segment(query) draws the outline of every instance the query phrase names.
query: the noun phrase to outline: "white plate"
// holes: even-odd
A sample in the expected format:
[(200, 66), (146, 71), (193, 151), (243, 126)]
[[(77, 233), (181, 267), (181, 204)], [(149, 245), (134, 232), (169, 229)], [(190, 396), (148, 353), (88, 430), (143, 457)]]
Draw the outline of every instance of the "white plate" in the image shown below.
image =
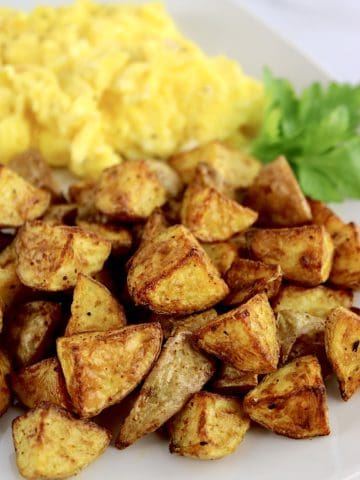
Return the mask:
[[(360, 422), (358, 414), (360, 410), (360, 393), (347, 403), (341, 400), (334, 379), (328, 391), (332, 434), (328, 437), (305, 440), (290, 440), (255, 427), (248, 433), (244, 442), (234, 454), (224, 459), (212, 462), (197, 461), (168, 454), (167, 441), (155, 434), (148, 436), (123, 452), (110, 447), (105, 454), (76, 478), (89, 480), (129, 478), (133, 480), (181, 480), (185, 479), (208, 480), (267, 480), (271, 479), (282, 480), (347, 480), (360, 478), (360, 459), (358, 442)], [(216, 0), (170, 0), (165, 2), (182, 30), (211, 54), (224, 53), (238, 60), (249, 74), (260, 76), (263, 64), (269, 65), (276, 74), (289, 77), (299, 88), (315, 80), (324, 81), (328, 80), (325, 73), (259, 21), (233, 3)], [(0, 419), (0, 480), (12, 480), (20, 478), (16, 468), (11, 437), (11, 420), (18, 411), (13, 409)], [(353, 220), (360, 223), (360, 202), (347, 202), (333, 207), (347, 221)], [(0, 5), (14, 6), (25, 8), (41, 2), (12, 0), (0, 0)], [(62, 2), (48, 1), (45, 3), (58, 4)]]

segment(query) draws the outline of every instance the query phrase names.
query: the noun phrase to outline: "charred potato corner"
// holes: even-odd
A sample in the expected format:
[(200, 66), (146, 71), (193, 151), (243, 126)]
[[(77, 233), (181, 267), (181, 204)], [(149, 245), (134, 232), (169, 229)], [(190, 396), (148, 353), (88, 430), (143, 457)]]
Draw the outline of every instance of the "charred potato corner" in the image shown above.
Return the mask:
[[(0, 414), (4, 414), (14, 400), (27, 411), (12, 422), (17, 465), (24, 478), (64, 478), (79, 472), (108, 448), (112, 434), (90, 419), (133, 394), (132, 402), (124, 418), (113, 418), (115, 448), (125, 449), (144, 436), (161, 429), (168, 432), (170, 453), (201, 459), (217, 459), (233, 453), (244, 439), (252, 421), (280, 435), (298, 439), (330, 434), (326, 391), (323, 375), (335, 372), (343, 400), (350, 400), (360, 385), (360, 319), (353, 307), (353, 288), (360, 284), (358, 228), (352, 224), (345, 225), (324, 204), (306, 199), (283, 156), (261, 169), (254, 158), (234, 154), (228, 147), (218, 142), (173, 157), (168, 164), (152, 160), (128, 161), (105, 170), (96, 181), (76, 181), (61, 199), (54, 193), (52, 171), (33, 164), (32, 175), (20, 165), (28, 156), (17, 157), (14, 171), (9, 166), (0, 169), (0, 225), (13, 229), (12, 237), (0, 253), (1, 342), (0, 353)], [(8, 209), (9, 189), (16, 192), (16, 208)], [(243, 203), (238, 201), (241, 190)]]

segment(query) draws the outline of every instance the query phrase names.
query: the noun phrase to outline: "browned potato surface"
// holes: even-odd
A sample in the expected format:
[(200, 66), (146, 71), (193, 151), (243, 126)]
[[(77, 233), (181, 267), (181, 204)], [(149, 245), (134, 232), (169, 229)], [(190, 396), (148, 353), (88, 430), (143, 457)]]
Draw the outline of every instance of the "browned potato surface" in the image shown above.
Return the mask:
[(203, 326), (217, 318), (217, 313), (215, 309), (210, 309), (203, 312), (187, 316), (182, 316), (182, 317), (171, 315), (152, 314), (150, 318), (154, 323), (155, 321), (160, 323), (163, 331), (164, 338), (167, 339), (172, 335), (180, 330), (182, 331), (193, 332)]
[(308, 198), (308, 202), (311, 209), (312, 215), (312, 222), (318, 225), (323, 225), (333, 238), (341, 231), (345, 224), (342, 221), (330, 208), (320, 201), (309, 199)]
[(78, 209), (76, 204), (69, 204), (63, 203), (65, 204), (59, 204), (51, 205), (48, 209), (45, 214), (42, 218), (42, 221), (50, 224), (51, 225), (72, 225), (74, 224)]
[(35, 479), (39, 478), (54, 479), (67, 478), (78, 473), (104, 452), (111, 440), (111, 433), (93, 422), (76, 419), (60, 407), (45, 403), (40, 406), (15, 419), (12, 426), (17, 466), (22, 476), (28, 479)]
[(353, 312), (342, 307), (338, 307), (331, 311), (326, 321), (325, 334), (325, 340), (326, 352), (329, 360), (338, 379), (341, 393), (343, 399), (348, 400), (356, 391), (360, 385), (360, 316)]
[(148, 160), (147, 165), (151, 171), (155, 173), (158, 179), (162, 185), (165, 189), (168, 195), (172, 197), (177, 197), (183, 188), (183, 183), (179, 175), (176, 170), (172, 168), (169, 164), (163, 161), (155, 160)]
[(215, 243), (206, 243), (202, 244), (203, 248), (208, 255), (212, 262), (220, 272), (221, 276), (224, 276), (228, 270), (229, 270), (237, 256), (237, 250), (235, 246), (229, 242), (217, 242)]
[(160, 352), (162, 340), (161, 326), (155, 323), (128, 326), (121, 329), (104, 332), (90, 332), (57, 339), (57, 353), (64, 375), (68, 392), (77, 413), (84, 418), (95, 416), (108, 407), (119, 402), (135, 388), (149, 371)]
[(131, 296), (136, 304), (146, 306), (157, 313), (172, 314), (186, 314), (207, 309), (220, 301), (228, 292), (228, 288), (221, 278), (219, 273), (190, 231), (180, 224), (167, 229), (161, 233), (151, 242), (146, 244), (135, 253), (130, 262), (127, 280), (128, 289)]
[(330, 434), (326, 393), (321, 373), (320, 365), (316, 357), (309, 355), (294, 360), (273, 373), (266, 376), (262, 382), (245, 396), (244, 403), (245, 412), (249, 415), (252, 420), (273, 431), (278, 434), (298, 439)]
[(250, 420), (243, 410), (242, 403), (239, 399), (228, 397), (213, 393), (202, 391), (195, 394), (171, 422), (170, 452), (199, 459), (219, 459), (234, 452), (241, 442), (250, 426)]
[(11, 371), (11, 367), (10, 362), (7, 355), (0, 349), (0, 416), (4, 414), (10, 406), (11, 398), (11, 393), (8, 384), (8, 377)]
[(96, 184), (94, 181), (86, 180), (81, 180), (77, 182), (70, 185), (68, 193), (69, 198), (71, 202), (77, 205), (78, 209), (78, 218), (82, 219), (91, 220), (97, 219), (99, 217), (99, 213), (95, 207), (95, 200)]
[(242, 372), (238, 370), (229, 364), (223, 363), (218, 371), (214, 380), (213, 380), (211, 385), (214, 390), (225, 395), (241, 394), (245, 393), (255, 387), (258, 383), (258, 375), (254, 373), (250, 372)]
[(353, 223), (348, 223), (334, 238), (335, 250), (333, 264), (329, 280), (334, 284), (345, 287), (355, 289), (360, 289), (360, 228)]
[(92, 232), (96, 234), (97, 236), (110, 242), (112, 247), (112, 254), (117, 256), (121, 256), (126, 255), (129, 251), (132, 245), (132, 236), (130, 232), (127, 228), (121, 226), (108, 224), (101, 224), (93, 222), (89, 222), (84, 220), (77, 220), (77, 226), (86, 231)]
[(250, 248), (255, 258), (271, 265), (280, 265), (286, 279), (293, 280), (311, 286), (317, 285), (326, 281), (329, 277), (332, 265), (334, 247), (330, 235), (324, 228), (317, 225), (290, 228), (253, 230), (249, 234)]
[(276, 371), (279, 355), (279, 347), (277, 337), (275, 317), (265, 294), (257, 294), (246, 303), (220, 316), (195, 332), (195, 337), (199, 346), (207, 352), (216, 356), (241, 371), (261, 374)]
[(90, 232), (86, 232), (76, 227), (62, 226), (52, 226), (39, 221), (26, 224), (19, 232), (15, 241), (15, 245), (18, 258), (17, 263), (17, 273), (23, 284), (39, 290), (54, 291), (65, 290), (75, 285), (78, 273), (92, 274), (101, 270), (110, 253), (111, 243)]
[(147, 242), (149, 242), (156, 238), (158, 234), (159, 234), (166, 230), (169, 226), (164, 214), (161, 209), (157, 208), (152, 213), (147, 220), (143, 228), (141, 236), (141, 247)]
[(25, 289), (18, 276), (16, 270), (16, 255), (14, 243), (12, 243), (3, 250), (0, 254), (0, 287), (1, 309), (3, 313), (6, 313), (13, 305), (16, 300), (20, 298)]

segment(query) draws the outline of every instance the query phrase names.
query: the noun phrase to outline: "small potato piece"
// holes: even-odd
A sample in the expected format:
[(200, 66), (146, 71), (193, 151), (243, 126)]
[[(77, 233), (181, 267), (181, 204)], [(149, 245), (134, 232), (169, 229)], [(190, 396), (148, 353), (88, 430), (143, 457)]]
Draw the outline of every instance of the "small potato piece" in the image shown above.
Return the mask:
[(49, 206), (50, 202), (50, 194), (44, 190), (39, 189), (33, 186), (21, 177), (7, 167), (0, 165), (0, 227), (20, 227), (27, 221), (33, 220), (42, 216)]
[(102, 173), (97, 186), (95, 197), (95, 207), (102, 213), (119, 220), (128, 221), (144, 220), (149, 217), (153, 210), (166, 202), (167, 198), (167, 194), (166, 190), (160, 181), (157, 175), (146, 160), (141, 160), (137, 161), (127, 161), (109, 168)]
[(157, 237), (157, 235), (165, 231), (169, 226), (169, 224), (166, 219), (161, 209), (157, 208), (152, 213), (147, 220), (143, 228), (141, 239), (141, 247), (147, 242), (151, 241)]
[(25, 288), (22, 284), (16, 272), (16, 255), (14, 243), (12, 243), (0, 253), (0, 288), (1, 308), (4, 314), (10, 309), (23, 292)]
[(162, 333), (160, 324), (155, 323), (128, 326), (121, 329), (104, 332), (90, 332), (57, 339), (57, 353), (63, 371), (68, 392), (77, 413), (84, 418), (95, 416), (108, 407), (119, 402), (137, 386), (148, 372), (159, 355), (162, 341)]
[(333, 284), (354, 289), (360, 289), (360, 228), (353, 223), (348, 223), (334, 238), (335, 250), (333, 264), (329, 279)]
[(215, 309), (210, 309), (200, 313), (188, 316), (178, 317), (171, 315), (166, 315), (152, 314), (150, 318), (154, 323), (156, 321), (160, 323), (163, 331), (164, 338), (166, 339), (173, 335), (179, 331), (193, 332), (203, 326), (217, 318), (217, 313)]
[(170, 452), (184, 456), (202, 459), (218, 459), (233, 453), (242, 441), (250, 425), (250, 420), (243, 410), (242, 403), (239, 399), (227, 397), (214, 393), (202, 391), (195, 394), (181, 411), (176, 415), (171, 424)]
[(111, 245), (108, 241), (100, 238), (94, 234), (75, 227), (63, 226), (52, 226), (42, 222), (33, 222), (25, 225), (19, 232), (15, 241), (15, 246), (18, 257), (17, 266), (17, 273), (23, 284), (39, 290), (52, 291), (60, 291), (73, 287), (76, 283), (78, 273), (92, 274), (101, 270), (110, 253)]
[(214, 380), (211, 385), (214, 390), (219, 393), (226, 395), (236, 395), (243, 394), (247, 392), (253, 388), (258, 384), (258, 375), (254, 373), (248, 372), (242, 372), (236, 369), (229, 364), (223, 363), (220, 368)]
[(65, 382), (59, 362), (55, 356), (41, 361), (25, 368), (16, 373), (11, 373), (11, 386), (21, 403), (28, 408), (33, 408), (45, 401), (64, 408), (68, 410), (72, 409), (70, 399), (66, 389)]
[(14, 445), (15, 449), (17, 466), (21, 475), (28, 479), (46, 478), (51, 479), (58, 479), (67, 478), (78, 473), (103, 453), (111, 441), (111, 433), (93, 422), (76, 419), (65, 410), (57, 406), (46, 403), (42, 405), (15, 419), (12, 424)]
[(342, 289), (335, 289), (327, 287), (321, 285), (313, 288), (306, 288), (292, 285), (288, 285), (281, 288), (279, 293), (272, 303), (273, 308), (275, 312), (279, 312), (283, 310), (289, 310), (306, 313), (310, 315), (325, 319), (329, 312), (334, 308), (339, 306), (343, 306), (347, 308), (351, 307), (353, 298), (353, 294), (350, 290)]
[(95, 207), (95, 201), (96, 183), (92, 181), (88, 180), (82, 180), (77, 182), (70, 185), (68, 193), (70, 201), (76, 204), (78, 208), (78, 218), (82, 219), (93, 220), (100, 216)]
[(291, 227), (301, 225), (310, 221), (312, 217), (310, 208), (290, 167), (285, 157), (281, 156), (275, 160), (262, 168), (253, 183), (248, 190), (243, 203), (259, 213), (258, 224), (265, 226), (270, 226)]
[(146, 244), (136, 252), (130, 261), (127, 282), (129, 293), (136, 304), (146, 306), (156, 313), (173, 314), (188, 314), (210, 308), (226, 296), (228, 292), (228, 288), (213, 264), (190, 231), (181, 225), (175, 225), (160, 233), (153, 241)]
[(7, 378), (10, 373), (11, 369), (10, 361), (5, 353), (0, 349), (0, 416), (4, 414), (10, 406), (11, 398), (11, 393), (8, 384)]
[(146, 379), (134, 404), (129, 414), (122, 425), (115, 445), (122, 450), (143, 436), (156, 430), (168, 420), (183, 407), (192, 394), (200, 390), (211, 377), (215, 371), (214, 362), (208, 358), (202, 353), (194, 349), (191, 344), (191, 333), (180, 331), (169, 338), (165, 344), (157, 361)]
[(59, 325), (62, 313), (61, 304), (53, 302), (40, 300), (27, 303), (22, 305), (14, 312), (13, 317), (9, 319), (8, 331), (6, 333), (6, 340), (12, 357), (16, 365), (19, 367), (27, 366), (40, 360), (47, 354), (53, 342), (56, 329)]
[(54, 204), (56, 205), (51, 205), (45, 214), (42, 218), (42, 221), (47, 223), (51, 225), (73, 225), (75, 221), (75, 218), (77, 214), (77, 204)]
[(261, 166), (260, 162), (248, 154), (240, 151), (231, 149), (220, 142), (215, 141), (208, 144), (174, 156), (169, 159), (169, 163), (179, 174), (184, 183), (189, 184), (193, 180), (197, 166), (201, 163), (205, 163), (209, 165), (219, 172), (224, 178), (226, 182), (234, 188), (245, 188), (249, 187), (260, 170)]
[(239, 258), (237, 258), (232, 265), (225, 277), (225, 281), (230, 289), (230, 294), (224, 299), (223, 303), (227, 305), (239, 305), (253, 296), (258, 293), (265, 292), (269, 299), (277, 294), (281, 284), (282, 278), (282, 272), (279, 265), (268, 265), (262, 262)]
[(320, 201), (308, 199), (308, 203), (311, 209), (312, 217), (312, 223), (319, 225), (323, 225), (333, 238), (338, 233), (342, 230), (345, 225), (339, 217), (329, 208), (325, 204)]
[(237, 256), (237, 248), (232, 244), (228, 242), (219, 242), (215, 243), (206, 243), (201, 245), (210, 258), (212, 262), (216, 267), (222, 276), (224, 276), (228, 270), (229, 270)]
[(326, 393), (321, 373), (320, 365), (316, 357), (309, 355), (294, 360), (273, 373), (266, 376), (262, 382), (244, 397), (244, 410), (250, 417), (254, 421), (278, 434), (297, 439), (326, 435), (330, 434)]
[(89, 222), (84, 220), (77, 220), (77, 226), (86, 231), (95, 233), (98, 237), (111, 242), (112, 250), (112, 254), (116, 256), (122, 256), (126, 255), (129, 251), (132, 245), (132, 236), (129, 230), (123, 227), (115, 225), (107, 224), (101, 224), (93, 222)]
[(168, 195), (172, 197), (177, 197), (183, 188), (183, 184), (181, 179), (179, 175), (176, 170), (171, 167), (167, 162), (156, 160), (148, 160), (147, 165), (153, 173), (154, 172), (165, 189)]
[(338, 379), (341, 393), (343, 399), (348, 400), (356, 391), (360, 385), (360, 316), (353, 312), (342, 307), (338, 307), (331, 311), (326, 321), (325, 332), (325, 344), (327, 356)]
[(279, 355), (275, 317), (265, 294), (257, 294), (241, 306), (222, 315), (198, 330), (194, 334), (199, 346), (207, 352), (216, 356), (241, 371), (261, 374), (275, 371), (277, 366)]
[(334, 247), (329, 233), (322, 227), (315, 225), (291, 228), (254, 230), (249, 233), (250, 248), (255, 258), (271, 265), (280, 265), (286, 279), (293, 280), (311, 286), (315, 286), (326, 281), (329, 277), (332, 264)]
[(107, 288), (95, 280), (83, 274), (79, 274), (73, 296), (73, 301), (71, 307), (71, 315), (64, 334), (66, 336), (87, 332), (104, 331), (118, 329), (127, 324), (124, 310)]

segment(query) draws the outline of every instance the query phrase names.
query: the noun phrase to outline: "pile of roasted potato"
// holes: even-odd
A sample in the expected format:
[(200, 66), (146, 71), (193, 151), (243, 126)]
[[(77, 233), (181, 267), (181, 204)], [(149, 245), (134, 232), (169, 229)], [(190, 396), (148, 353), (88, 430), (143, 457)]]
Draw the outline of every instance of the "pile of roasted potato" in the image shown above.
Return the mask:
[(216, 142), (172, 158), (166, 164), (152, 160), (130, 161), (106, 170), (97, 181), (77, 181), (63, 193), (54, 175), (37, 152), (29, 151), (0, 169), (0, 314), (1, 336), (0, 363), (0, 411), (2, 415), (14, 400), (28, 410), (13, 421), (13, 436), (18, 469), (25, 478), (63, 478), (75, 474), (95, 459), (109, 446), (113, 434), (103, 426), (101, 412), (126, 399), (126, 415), (113, 414), (112, 424), (119, 429), (114, 446), (124, 449), (145, 435), (161, 428), (168, 433), (171, 453), (203, 459), (215, 459), (230, 454), (239, 446), (252, 422), (291, 438), (306, 438), (330, 434), (324, 379), (333, 372), (338, 379), (342, 398), (348, 400), (360, 385), (360, 312), (353, 304), (353, 290), (360, 288), (360, 230), (355, 224), (345, 224), (322, 203), (305, 198), (285, 158), (279, 158), (262, 168), (257, 160)]

